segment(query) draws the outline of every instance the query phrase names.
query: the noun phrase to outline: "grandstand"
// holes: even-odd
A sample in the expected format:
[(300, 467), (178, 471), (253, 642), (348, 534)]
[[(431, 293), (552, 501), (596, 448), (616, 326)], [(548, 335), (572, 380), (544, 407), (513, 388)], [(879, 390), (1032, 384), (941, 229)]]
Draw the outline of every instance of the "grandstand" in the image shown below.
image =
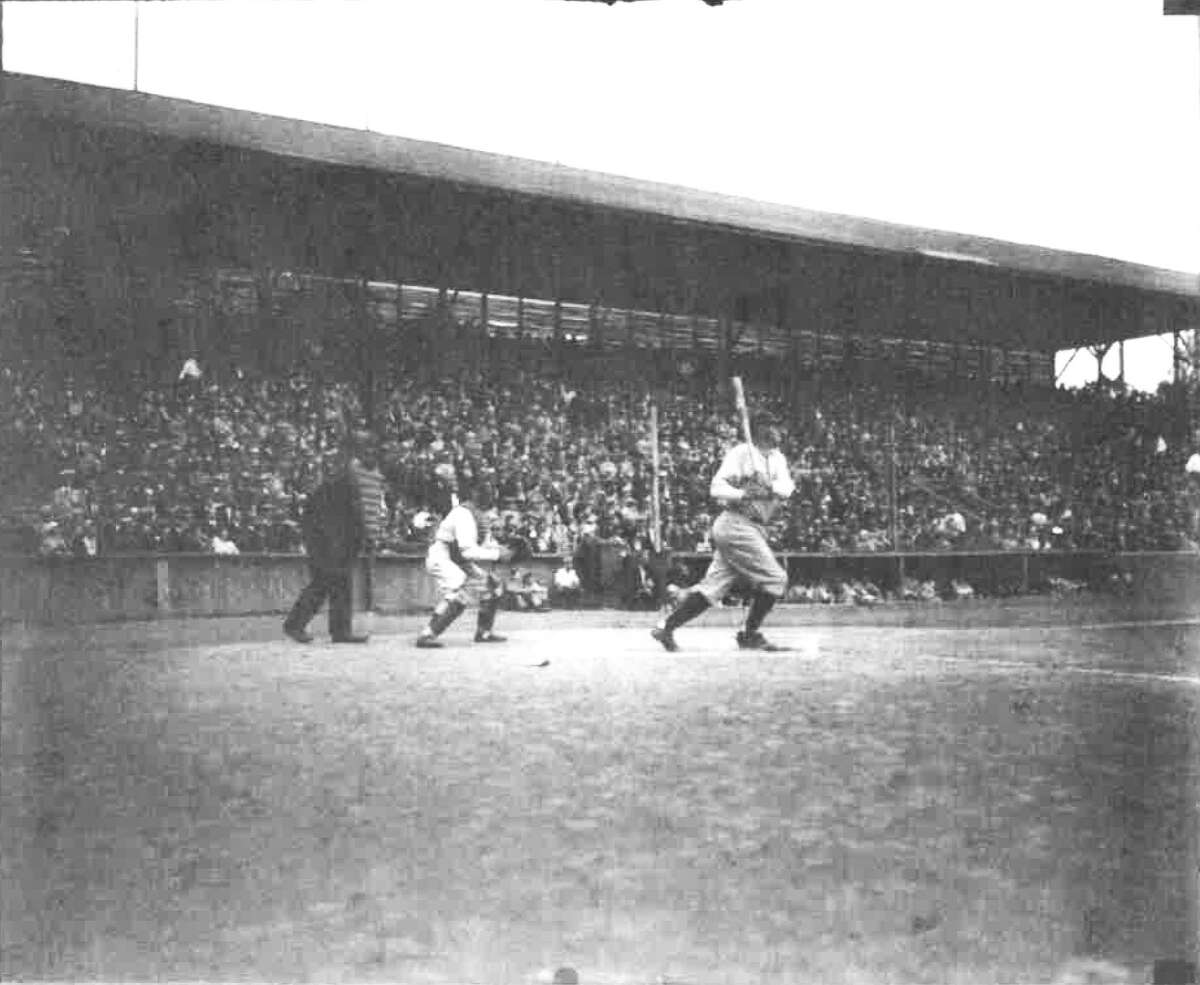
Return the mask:
[[(0, 565), (5, 641), (0, 696), (0, 976), (31, 980), (234, 980), (657, 983), (845, 981), (1194, 981), (1198, 939), (1195, 730), (1200, 501), (1184, 465), (1198, 449), (1192, 371), (1151, 396), (1104, 384), (1079, 393), (1055, 389), (1054, 352), (1200, 325), (1200, 293), (1191, 278), (1130, 264), (776, 206), (170, 99), (8, 74), (0, 116), (0, 433), (6, 463), (0, 513), (7, 525)], [(639, 613), (707, 562), (708, 475), (736, 431), (725, 381), (734, 373), (786, 420), (788, 459), (817, 469), (770, 532), (793, 583), (771, 626), (795, 645), (787, 654), (738, 653), (729, 640), (741, 614), (718, 606), (678, 654), (662, 652)], [(434, 507), (429, 475), (442, 461), (496, 480), (499, 530), (532, 543), (539, 577), (572, 558), (593, 611), (504, 612), (506, 647), (473, 647), (458, 637), (430, 656), (407, 646), (432, 598), (420, 562)], [(374, 572), (372, 639), (359, 648), (282, 638), (278, 616), (306, 580), (297, 520), (302, 502), (360, 420), (382, 438), (390, 519)]]
[[(1182, 466), (1196, 447), (1192, 372), (1152, 397), (1101, 386), (1079, 395), (1054, 390), (1055, 351), (1196, 327), (1200, 296), (1193, 278), (1139, 265), (782, 207), (407, 140), (63, 82), (9, 74), (5, 94), (4, 220), (5, 451), (26, 466), (4, 493), (10, 548), (26, 554), (203, 553), (231, 541), (241, 553), (297, 553), (297, 510), (350, 418), (363, 417), (386, 438), (390, 480), (389, 554), (419, 553), (429, 503), (424, 473), (438, 460), (496, 472), (507, 524), (547, 555), (575, 554), (585, 538), (663, 544), (680, 556), (704, 551), (708, 503), (700, 481), (731, 431), (723, 380), (738, 372), (790, 420), (789, 452), (799, 463), (835, 469), (835, 478), (811, 481), (773, 534), (779, 550), (801, 554), (1157, 551), (1196, 547), (1195, 500)], [(663, 502), (649, 503), (648, 407), (662, 410)], [(203, 375), (178, 375), (189, 358)], [(886, 581), (899, 590), (902, 563)]]

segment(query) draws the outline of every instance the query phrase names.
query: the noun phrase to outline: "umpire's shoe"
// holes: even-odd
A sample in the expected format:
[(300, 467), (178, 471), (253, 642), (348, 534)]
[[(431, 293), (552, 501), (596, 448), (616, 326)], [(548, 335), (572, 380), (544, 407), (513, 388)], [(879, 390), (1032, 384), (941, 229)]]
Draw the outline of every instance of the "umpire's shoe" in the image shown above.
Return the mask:
[(364, 644), (369, 642), (369, 637), (365, 635), (349, 634), (331, 637), (332, 642), (336, 644)]
[(314, 637), (302, 628), (287, 624), (285, 624), (283, 630), (286, 636), (299, 643), (304, 644), (313, 643)]
[(475, 633), (474, 640), (477, 643), (501, 643), (507, 641), (507, 637), (493, 632), (490, 630)]
[(782, 652), (789, 648), (770, 643), (761, 632), (747, 633), (742, 631), (737, 634), (736, 638), (739, 648), (767, 652)]
[(418, 636), (415, 645), (419, 648), (443, 648), (444, 644), (435, 636), (426, 634), (422, 634)]
[(662, 645), (664, 649), (670, 652), (675, 652), (679, 650), (678, 644), (676, 642), (672, 630), (664, 626), (665, 627), (657, 627), (651, 630), (651, 636)]

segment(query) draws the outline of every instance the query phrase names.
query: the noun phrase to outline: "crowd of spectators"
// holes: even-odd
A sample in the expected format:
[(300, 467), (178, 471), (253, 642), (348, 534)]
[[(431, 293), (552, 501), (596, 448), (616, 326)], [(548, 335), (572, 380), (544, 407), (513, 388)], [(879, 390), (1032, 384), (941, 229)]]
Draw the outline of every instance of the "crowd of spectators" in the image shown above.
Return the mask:
[[(814, 469), (770, 532), (777, 549), (811, 552), (875, 552), (889, 550), (1196, 549), (1197, 519), (1185, 463), (1198, 447), (1170, 398), (1098, 387), (1083, 392), (1026, 388), (1016, 394), (977, 384), (959, 388), (854, 387), (831, 380), (786, 394), (752, 386), (752, 400), (776, 410), (786, 423), (786, 455), (796, 469)], [(319, 380), (305, 372), (262, 380), (237, 373), (211, 379), (199, 359), (169, 383), (116, 386), (44, 376), (11, 366), (0, 369), (0, 420), (9, 472), (5, 504), (11, 543), (31, 553), (87, 555), (155, 551), (296, 553), (302, 549), (298, 523), (305, 494), (336, 461), (343, 434), (364, 420), (363, 393), (351, 383)], [(674, 552), (705, 552), (713, 507), (707, 486), (721, 455), (739, 437), (728, 396), (717, 387), (666, 385), (635, 374), (567, 374), (511, 366), (378, 382), (372, 416), (388, 490), (388, 526), (381, 552), (420, 552), (438, 518), (431, 482), (434, 465), (451, 462), (462, 475), (486, 475), (499, 492), (498, 534), (525, 539), (536, 553), (576, 556), (582, 543), (623, 543), (635, 552), (647, 549), (653, 472), (648, 423), (651, 403), (659, 409), (662, 543)]]

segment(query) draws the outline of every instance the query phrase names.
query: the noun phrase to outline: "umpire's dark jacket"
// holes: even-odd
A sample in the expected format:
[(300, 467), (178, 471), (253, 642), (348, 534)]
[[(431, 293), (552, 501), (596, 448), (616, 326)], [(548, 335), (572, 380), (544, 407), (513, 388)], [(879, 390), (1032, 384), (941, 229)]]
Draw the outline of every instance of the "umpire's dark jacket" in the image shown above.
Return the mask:
[(324, 482), (313, 491), (305, 505), (302, 516), (302, 527), (311, 578), (294, 605), (284, 624), (285, 631), (302, 642), (309, 642), (305, 627), (325, 601), (329, 601), (328, 618), (330, 634), (334, 641), (358, 642), (351, 632), (353, 602), (352, 595), (352, 569), (364, 547), (378, 538), (382, 519), (382, 476), (354, 462), (341, 472)]
[(382, 476), (355, 464), (321, 484), (309, 497), (303, 510), (302, 527), (307, 555), (315, 567), (327, 570), (349, 569), (367, 544), (377, 536), (380, 519), (379, 505), (382, 495)]

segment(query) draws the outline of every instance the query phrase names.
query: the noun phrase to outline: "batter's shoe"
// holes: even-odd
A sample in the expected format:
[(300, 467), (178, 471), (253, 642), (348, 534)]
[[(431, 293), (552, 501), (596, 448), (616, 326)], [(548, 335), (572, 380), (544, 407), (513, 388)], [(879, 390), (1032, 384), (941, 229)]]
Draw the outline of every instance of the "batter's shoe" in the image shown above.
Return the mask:
[(507, 641), (507, 637), (495, 633), (490, 630), (476, 633), (474, 639), (475, 643), (501, 643)]
[(736, 638), (739, 648), (767, 652), (784, 652), (789, 648), (771, 643), (759, 632), (748, 634), (743, 631), (738, 633)]
[(314, 637), (303, 629), (292, 626), (286, 625), (283, 628), (284, 634), (299, 644), (308, 644), (314, 641)]
[(650, 635), (661, 644), (663, 648), (669, 652), (677, 652), (679, 648), (673, 634), (673, 630), (663, 627), (657, 627), (652, 629)]
[(444, 644), (434, 636), (420, 635), (416, 641), (416, 647), (421, 648), (443, 648)]

